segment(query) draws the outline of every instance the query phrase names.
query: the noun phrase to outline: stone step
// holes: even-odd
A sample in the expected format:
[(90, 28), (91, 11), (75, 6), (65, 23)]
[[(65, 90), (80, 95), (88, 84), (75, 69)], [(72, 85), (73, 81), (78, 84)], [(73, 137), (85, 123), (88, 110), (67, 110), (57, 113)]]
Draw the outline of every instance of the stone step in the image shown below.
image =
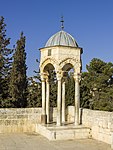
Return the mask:
[(78, 126), (73, 125), (69, 126), (59, 126), (61, 127), (55, 126), (50, 126), (38, 124), (36, 126), (36, 132), (42, 135), (48, 139), (52, 141), (57, 140), (65, 140), (80, 139), (86, 139), (91, 138), (91, 129), (87, 127), (81, 126), (82, 125)]

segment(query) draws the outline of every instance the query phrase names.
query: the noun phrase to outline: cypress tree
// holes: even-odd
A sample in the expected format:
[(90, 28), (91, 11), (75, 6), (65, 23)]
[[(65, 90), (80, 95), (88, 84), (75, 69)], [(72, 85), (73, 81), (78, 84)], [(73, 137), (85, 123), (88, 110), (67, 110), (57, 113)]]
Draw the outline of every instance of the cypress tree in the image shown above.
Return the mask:
[(25, 43), (26, 39), (22, 32), (20, 36), (20, 38), (17, 42), (16, 45), (17, 43), (16, 49), (15, 47), (14, 59), (12, 66), (11, 76), (10, 83), (10, 93), (13, 105), (13, 107), (26, 107), (26, 101), (27, 85), (27, 79), (26, 72), (27, 68), (26, 64), (26, 60)]
[(56, 75), (55, 70), (51, 70), (49, 73), (49, 77), (50, 91), (50, 107), (56, 107), (57, 105), (57, 88)]
[(10, 38), (7, 38), (6, 35), (6, 24), (4, 22), (4, 18), (2, 15), (0, 18), (0, 107), (6, 107), (7, 105), (7, 101), (9, 97), (9, 91), (8, 93), (9, 87), (9, 82), (10, 74), (11, 66), (11, 62), (12, 58), (11, 55), (13, 51), (12, 49), (8, 48), (8, 47), (10, 43)]

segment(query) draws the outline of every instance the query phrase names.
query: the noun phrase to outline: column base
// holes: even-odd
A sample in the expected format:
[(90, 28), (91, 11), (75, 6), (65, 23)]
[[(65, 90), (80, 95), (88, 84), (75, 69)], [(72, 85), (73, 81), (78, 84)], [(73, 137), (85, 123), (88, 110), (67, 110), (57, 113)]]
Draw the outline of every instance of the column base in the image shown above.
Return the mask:
[(55, 124), (58, 126), (59, 126), (63, 125), (60, 123)]
[(77, 126), (81, 124), (76, 122), (75, 123), (74, 122), (75, 126)]
[(56, 125), (59, 126), (63, 125), (62, 124), (61, 120), (61, 116), (58, 116), (57, 114), (57, 121)]
[(65, 126), (67, 124), (64, 122), (62, 122), (62, 126)]
[(43, 124), (47, 124), (47, 115), (41, 115), (41, 123)]

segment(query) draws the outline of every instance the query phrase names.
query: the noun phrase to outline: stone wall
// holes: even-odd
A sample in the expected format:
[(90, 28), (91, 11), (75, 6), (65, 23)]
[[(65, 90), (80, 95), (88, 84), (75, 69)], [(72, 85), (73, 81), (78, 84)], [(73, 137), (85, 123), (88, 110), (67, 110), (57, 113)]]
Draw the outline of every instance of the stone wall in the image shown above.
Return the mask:
[(111, 144), (111, 140), (112, 136), (111, 136), (113, 129), (113, 112), (100, 111), (96, 111), (87, 109), (84, 109), (82, 113), (83, 114), (82, 119), (82, 123), (86, 126), (91, 127), (92, 131), (92, 138), (105, 142), (109, 144)]
[(13, 108), (6, 108), (4, 109), (0, 109), (0, 133), (18, 132), (34, 132), (35, 130), (36, 123), (40, 123), (41, 119), (41, 108), (17, 108), (19, 109)]
[[(80, 116), (80, 121), (82, 124), (83, 125), (87, 127), (90, 127), (92, 131), (92, 138), (97, 140), (105, 142), (109, 144), (111, 144), (113, 128), (113, 112), (101, 111), (97, 111), (95, 110), (83, 109), (82, 112), (80, 108), (81, 115)], [(72, 106), (70, 107), (68, 107), (68, 120), (69, 122), (73, 122), (74, 120), (74, 107)]]
[[(36, 130), (36, 124), (40, 123), (41, 121), (41, 108), (6, 108), (4, 109), (0, 109), (0, 133), (19, 132), (35, 132)], [(113, 129), (113, 112), (100, 111), (96, 111), (87, 109), (84, 109), (80, 112), (82, 112), (80, 119), (81, 122), (84, 126), (89, 127), (91, 128), (92, 132), (92, 138), (96, 139), (100, 141), (107, 142), (105, 143), (111, 144)], [(68, 122), (74, 122), (74, 106), (69, 106), (66, 112), (67, 112), (67, 118)], [(56, 122), (57, 110), (56, 108), (52, 109), (49, 110), (51, 110), (50, 115), (51, 113), (51, 119), (54, 123), (55, 120)]]
[[(4, 133), (17, 132), (17, 133), (22, 132), (35, 132), (36, 128), (36, 124), (41, 123), (41, 114), (42, 108), (3, 108), (5, 109), (0, 109), (0, 133)], [(57, 121), (56, 120), (57, 110), (56, 108), (52, 109), (51, 107), (50, 112), (51, 110), (50, 117), (53, 122)]]

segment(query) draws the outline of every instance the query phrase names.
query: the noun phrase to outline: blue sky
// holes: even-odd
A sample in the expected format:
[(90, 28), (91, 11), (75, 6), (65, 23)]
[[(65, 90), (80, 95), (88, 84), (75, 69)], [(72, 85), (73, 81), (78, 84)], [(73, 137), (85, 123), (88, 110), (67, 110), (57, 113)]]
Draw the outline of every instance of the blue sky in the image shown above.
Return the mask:
[(34, 75), (33, 70), (38, 70), (38, 65), (35, 60), (40, 58), (40, 53), (38, 49), (44, 46), (49, 37), (60, 30), (60, 21), (62, 14), (64, 17), (64, 26), (65, 26), (64, 30), (72, 35), (76, 40), (79, 46), (83, 48), (84, 53), (82, 54), (83, 66), (83, 71), (85, 70), (85, 66), (94, 58), (99, 58), (107, 62), (113, 62), (113, 0), (4, 0), (0, 0), (1, 7), (0, 8), (0, 16), (4, 16), (5, 20), (7, 32), (7, 37), (11, 37), (11, 46), (14, 45), (19, 38), (21, 30), (23, 31), (26, 38), (27, 65), (28, 69), (27, 73), (29, 77), (30, 76)]

